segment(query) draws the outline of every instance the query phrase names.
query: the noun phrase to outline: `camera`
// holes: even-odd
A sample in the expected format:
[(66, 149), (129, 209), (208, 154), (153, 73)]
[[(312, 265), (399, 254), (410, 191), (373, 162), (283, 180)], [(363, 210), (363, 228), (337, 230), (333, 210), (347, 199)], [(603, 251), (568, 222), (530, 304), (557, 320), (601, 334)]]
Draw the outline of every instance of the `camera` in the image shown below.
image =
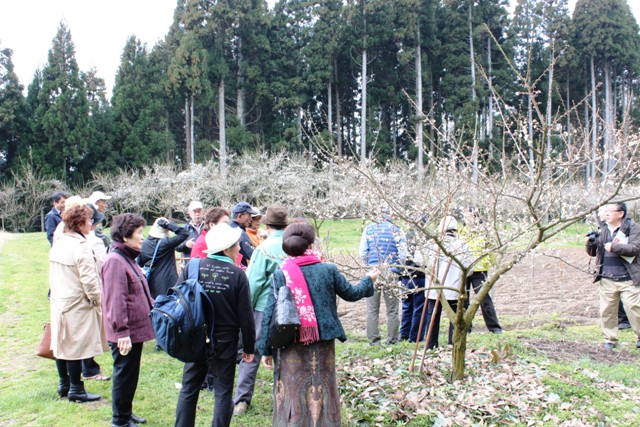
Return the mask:
[(595, 244), (596, 241), (600, 234), (599, 232), (595, 231), (592, 230), (586, 234), (588, 244)]

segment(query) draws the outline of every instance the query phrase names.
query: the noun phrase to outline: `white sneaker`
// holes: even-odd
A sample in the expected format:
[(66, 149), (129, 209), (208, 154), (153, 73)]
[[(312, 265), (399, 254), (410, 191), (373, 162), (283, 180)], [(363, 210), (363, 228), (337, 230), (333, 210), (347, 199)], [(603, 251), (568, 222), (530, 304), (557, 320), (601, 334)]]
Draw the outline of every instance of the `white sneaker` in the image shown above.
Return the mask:
[(234, 407), (233, 415), (241, 415), (247, 412), (249, 407), (249, 405), (245, 402), (242, 401), (237, 403)]

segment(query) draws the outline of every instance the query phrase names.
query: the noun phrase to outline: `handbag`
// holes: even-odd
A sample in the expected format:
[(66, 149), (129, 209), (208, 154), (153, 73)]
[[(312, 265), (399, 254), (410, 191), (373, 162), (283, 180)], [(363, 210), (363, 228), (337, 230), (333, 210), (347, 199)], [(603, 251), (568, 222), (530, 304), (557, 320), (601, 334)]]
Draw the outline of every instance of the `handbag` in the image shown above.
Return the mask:
[(51, 349), (51, 326), (49, 322), (45, 322), (43, 328), (43, 332), (39, 343), (36, 350), (36, 355), (42, 357), (50, 359), (55, 359), (53, 352)]
[(276, 297), (276, 301), (269, 329), (269, 346), (274, 349), (284, 348), (290, 345), (296, 340), (301, 323), (296, 304), (292, 293), (289, 287), (284, 285), (276, 292), (274, 288), (274, 294)]
[(159, 247), (160, 241), (158, 241), (156, 245), (152, 259), (148, 267), (147, 266), (141, 267), (144, 273), (148, 284), (149, 281), (152, 267), (155, 261), (156, 255)]

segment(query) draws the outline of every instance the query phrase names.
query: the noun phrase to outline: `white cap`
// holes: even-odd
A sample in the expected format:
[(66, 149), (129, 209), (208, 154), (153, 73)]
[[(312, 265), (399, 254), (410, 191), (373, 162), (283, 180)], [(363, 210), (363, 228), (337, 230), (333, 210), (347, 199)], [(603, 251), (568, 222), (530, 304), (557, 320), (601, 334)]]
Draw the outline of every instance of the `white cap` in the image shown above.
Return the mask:
[(446, 216), (446, 217), (442, 219), (439, 225), (438, 232), (442, 231), (447, 232), (445, 231), (453, 230), (457, 231), (458, 229), (458, 223), (456, 219), (452, 216)]
[(188, 207), (188, 211), (193, 211), (197, 209), (203, 209), (203, 204), (199, 201), (191, 201)]
[(213, 254), (220, 252), (231, 247), (237, 243), (241, 237), (242, 231), (238, 226), (234, 228), (225, 223), (219, 223), (208, 231), (206, 235), (205, 240), (207, 247), (206, 253)]
[(94, 191), (89, 198), (90, 203), (95, 205), (96, 202), (100, 200), (108, 200), (112, 198), (112, 197), (107, 195), (101, 191)]

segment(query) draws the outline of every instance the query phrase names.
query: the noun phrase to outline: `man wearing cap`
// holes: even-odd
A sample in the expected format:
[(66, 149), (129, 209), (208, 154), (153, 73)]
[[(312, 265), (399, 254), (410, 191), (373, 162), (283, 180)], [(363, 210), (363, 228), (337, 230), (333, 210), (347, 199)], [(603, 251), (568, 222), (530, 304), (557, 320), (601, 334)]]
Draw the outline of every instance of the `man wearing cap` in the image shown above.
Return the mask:
[(96, 207), (98, 211), (104, 214), (106, 210), (107, 206), (107, 201), (112, 198), (101, 191), (94, 191), (89, 198), (89, 203)]
[(382, 293), (384, 296), (387, 319), (387, 335), (386, 344), (394, 344), (398, 342), (398, 338), (400, 322), (399, 317), (399, 308), (400, 302), (398, 297), (391, 288), (392, 284), (399, 282), (400, 264), (406, 257), (406, 237), (404, 232), (392, 222), (392, 216), (388, 210), (383, 210), (378, 220), (364, 228), (360, 244), (360, 258), (369, 266), (383, 266), (378, 281), (380, 288), (376, 289), (374, 295), (366, 299), (367, 315), (366, 323), (367, 327), (367, 337), (370, 345), (380, 345), (381, 338), (379, 328), (379, 313)]
[[(213, 338), (215, 353), (213, 359), (209, 362), (214, 373), (214, 410), (212, 426), (229, 426), (233, 415), (233, 388), (235, 373), (239, 331), (242, 331), (243, 362), (252, 362), (255, 344), (255, 330), (251, 306), (249, 285), (245, 273), (233, 263), (239, 251), (240, 229), (231, 227), (224, 222), (209, 230), (205, 238), (207, 245), (207, 257), (200, 260), (199, 267), (199, 280), (214, 306), (214, 331)], [(177, 405), (175, 427), (195, 426), (199, 393), (209, 365), (205, 360), (184, 364), (182, 384)], [(189, 263), (182, 273), (180, 281), (186, 280), (189, 276), (189, 269), (194, 265)]]
[(262, 241), (262, 238), (259, 233), (259, 229), (261, 224), (262, 214), (258, 213), (259, 214), (252, 215), (252, 219), (249, 225), (245, 230), (249, 237), (254, 248), (257, 248)]
[(102, 222), (104, 218), (104, 214), (107, 208), (107, 201), (112, 198), (101, 191), (96, 191), (91, 194), (88, 200), (91, 207), (95, 208), (98, 212), (102, 214), (102, 218), (99, 223), (95, 226), (94, 230), (95, 236), (102, 240), (107, 248), (110, 247), (111, 241), (109, 237), (105, 234), (102, 228)]
[(191, 255), (191, 251), (195, 242), (202, 231), (204, 223), (203, 222), (203, 204), (199, 201), (191, 201), (188, 207), (188, 212), (187, 213), (191, 221), (184, 226), (189, 232), (189, 237), (182, 243), (176, 247), (176, 251), (181, 252), (185, 260), (185, 265)]
[(53, 238), (54, 232), (59, 223), (62, 222), (61, 214), (64, 210), (66, 201), (69, 197), (69, 194), (62, 192), (56, 192), (52, 197), (53, 208), (49, 211), (45, 217), (44, 222), (47, 238), (52, 246), (53, 244)]
[(240, 241), (240, 255), (242, 256), (241, 263), (245, 267), (249, 265), (249, 261), (255, 248), (252, 243), (250, 238), (245, 229), (250, 226), (253, 215), (260, 215), (259, 211), (246, 202), (240, 202), (235, 205), (232, 211), (232, 220), (228, 224), (233, 228), (240, 228), (242, 231), (242, 235)]
[[(263, 313), (265, 309), (271, 288), (271, 277), (282, 262), (287, 256), (282, 249), (284, 230), (288, 224), (288, 211), (284, 206), (276, 204), (268, 207), (263, 220), (267, 228), (268, 236), (253, 252), (249, 266), (246, 271), (251, 291), (251, 300), (256, 331), (256, 340), (260, 340)], [(253, 361), (249, 362), (242, 361), (239, 366), (238, 383), (234, 403), (234, 415), (244, 414), (250, 406), (254, 390), (257, 373), (260, 364), (261, 356), (256, 350)]]

